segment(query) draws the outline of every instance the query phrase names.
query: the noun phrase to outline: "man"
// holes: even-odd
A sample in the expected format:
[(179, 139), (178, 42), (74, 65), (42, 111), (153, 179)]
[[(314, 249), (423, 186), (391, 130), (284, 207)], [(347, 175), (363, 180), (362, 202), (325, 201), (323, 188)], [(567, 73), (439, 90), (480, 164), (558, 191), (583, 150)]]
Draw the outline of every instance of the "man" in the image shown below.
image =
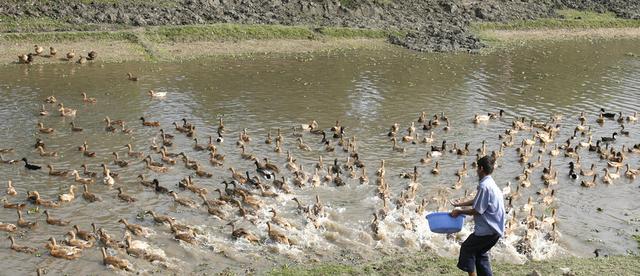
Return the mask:
[(451, 211), (450, 215), (455, 217), (461, 214), (472, 215), (475, 223), (474, 232), (461, 244), (459, 260), (457, 266), (462, 270), (468, 272), (469, 276), (484, 275), (491, 276), (492, 274), (488, 252), (497, 242), (504, 232), (505, 224), (505, 218), (504, 199), (502, 193), (491, 176), (494, 168), (494, 160), (489, 156), (484, 156), (477, 161), (477, 173), (479, 178), (479, 182), (476, 195), (474, 199), (464, 202), (457, 200), (451, 203), (454, 207), (469, 206), (473, 208), (465, 209), (455, 209)]

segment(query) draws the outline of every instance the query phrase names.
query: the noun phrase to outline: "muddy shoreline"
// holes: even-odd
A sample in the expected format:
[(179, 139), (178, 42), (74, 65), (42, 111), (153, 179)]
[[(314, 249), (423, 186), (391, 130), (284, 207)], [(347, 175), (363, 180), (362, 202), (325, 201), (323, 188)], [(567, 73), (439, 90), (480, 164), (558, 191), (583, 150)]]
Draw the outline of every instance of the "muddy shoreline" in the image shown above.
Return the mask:
[[(469, 51), (473, 52), (485, 46), (470, 30), (471, 21), (502, 21), (557, 17), (554, 11), (560, 8), (584, 9), (600, 12), (610, 11), (623, 18), (640, 19), (640, 3), (630, 3), (621, 0), (599, 1), (557, 0), (529, 1), (469, 1), (409, 0), (405, 1), (379, 0), (319, 0), (311, 1), (295, 0), (289, 1), (273, 0), (269, 1), (243, 0), (154, 0), (142, 2), (126, 0), (118, 1), (91, 1), (73, 0), (44, 3), (40, 1), (19, 1), (11, 0), (0, 3), (0, 19), (6, 20), (44, 18), (67, 24), (53, 31), (70, 31), (79, 30), (88, 24), (106, 25), (116, 28), (143, 26), (205, 24), (218, 23), (304, 25), (323, 27), (377, 28), (392, 31), (403, 31), (403, 35), (389, 35), (389, 42), (414, 50), (432, 52)], [(23, 27), (18, 25), (8, 31), (23, 32)]]

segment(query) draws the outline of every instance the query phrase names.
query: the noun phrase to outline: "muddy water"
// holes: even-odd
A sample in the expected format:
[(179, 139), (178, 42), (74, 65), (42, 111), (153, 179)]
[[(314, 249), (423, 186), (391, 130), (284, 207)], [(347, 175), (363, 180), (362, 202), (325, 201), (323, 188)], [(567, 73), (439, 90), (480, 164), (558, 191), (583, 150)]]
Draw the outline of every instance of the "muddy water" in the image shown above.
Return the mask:
[[(343, 261), (369, 259), (397, 252), (411, 252), (429, 248), (444, 256), (457, 256), (458, 242), (429, 232), (423, 213), (415, 214), (416, 203), (428, 198), (427, 212), (451, 207), (438, 204), (439, 194), (454, 199), (474, 190), (477, 180), (471, 168), (460, 190), (449, 189), (456, 179), (454, 174), (465, 160), (469, 165), (484, 139), (489, 152), (499, 149), (498, 133), (504, 133), (515, 117), (548, 121), (552, 113), (562, 115), (560, 132), (553, 143), (561, 144), (572, 135), (581, 111), (586, 112), (594, 140), (620, 130), (620, 125), (611, 119), (599, 126), (595, 121), (600, 108), (629, 115), (640, 109), (640, 59), (624, 55), (637, 49), (637, 41), (540, 44), (485, 56), (451, 55), (418, 55), (407, 52), (353, 52), (314, 56), (264, 57), (242, 60), (201, 60), (193, 62), (162, 64), (112, 64), (7, 66), (0, 68), (0, 148), (14, 148), (16, 152), (3, 155), (5, 159), (27, 157), (38, 165), (52, 164), (55, 169), (79, 170), (84, 162), (95, 172), (103, 162), (120, 175), (112, 188), (101, 183), (101, 178), (89, 188), (103, 198), (103, 202), (88, 203), (80, 197), (50, 212), (88, 231), (93, 221), (120, 241), (123, 231), (120, 217), (149, 228), (155, 233), (148, 237), (133, 237), (167, 253), (171, 269), (127, 256), (137, 270), (166, 273), (205, 273), (230, 268), (236, 272), (263, 271), (285, 263), (330, 260)], [(535, 192), (543, 187), (541, 166), (533, 170), (531, 187), (521, 189), (521, 196), (513, 202), (519, 222), (526, 217), (521, 208), (532, 195), (537, 216), (550, 216), (552, 208), (557, 208), (560, 237), (556, 243), (545, 240), (549, 226), (532, 232), (531, 250), (524, 252), (519, 244), (526, 226), (521, 225), (494, 250), (494, 258), (516, 262), (557, 257), (564, 254), (590, 256), (596, 247), (615, 255), (637, 250), (631, 237), (639, 228), (638, 182), (625, 179), (624, 174), (612, 186), (599, 183), (593, 188), (580, 188), (580, 181), (567, 178), (569, 158), (561, 154), (551, 160), (558, 172), (555, 201), (548, 207)], [(141, 174), (179, 192), (179, 196), (199, 200), (193, 193), (178, 189), (177, 182), (187, 175), (196, 175), (179, 161), (168, 173), (154, 173), (126, 154), (126, 143), (159, 159), (149, 148), (154, 137), (159, 140), (158, 128), (141, 127), (140, 116), (159, 121), (175, 138), (170, 152), (184, 152), (214, 175), (211, 179), (195, 177), (195, 184), (208, 188), (210, 199), (230, 176), (229, 167), (255, 174), (255, 165), (241, 157), (235, 141), (244, 127), (252, 138), (245, 150), (279, 165), (293, 192), (264, 200), (266, 206), (249, 217), (256, 225), (238, 216), (237, 208), (227, 207), (230, 219), (262, 237), (264, 242), (258, 245), (232, 239), (227, 222), (209, 215), (203, 207), (191, 209), (175, 204), (171, 198), (139, 185), (135, 176)], [(330, 182), (317, 187), (294, 187), (292, 173), (285, 168), (287, 150), (310, 176), (320, 154), (328, 166), (336, 157), (342, 165), (348, 157), (334, 139), (335, 152), (326, 152), (319, 136), (306, 132), (302, 138), (312, 151), (301, 151), (291, 128), (315, 119), (327, 132), (337, 119), (346, 127), (346, 137), (356, 136), (357, 150), (367, 169), (368, 186), (343, 174), (347, 186), (337, 187)], [(42, 247), (51, 235), (60, 241), (71, 227), (47, 226), (41, 209), (25, 216), (27, 220), (40, 222), (35, 230), (14, 232), (18, 243), (40, 248), (41, 257), (10, 251), (8, 239), (2, 242), (2, 268), (19, 273), (32, 273), (37, 266), (61, 273), (107, 274), (98, 249), (86, 249), (79, 260), (67, 261), (50, 257)], [(436, 145), (447, 139), (448, 145), (470, 143), (471, 154), (464, 156), (447, 153), (425, 165), (418, 162), (430, 148), (428, 144), (399, 143), (407, 152), (395, 152), (387, 134), (390, 125), (400, 123), (400, 137), (423, 110), (430, 115), (444, 113), (453, 124), (447, 133), (441, 125), (433, 130)], [(73, 179), (50, 176), (45, 171), (26, 171), (22, 165), (1, 164), (0, 177), (3, 186), (11, 178), (19, 194), (10, 202), (24, 202), (26, 190), (38, 190), (45, 199), (55, 199), (74, 183)], [(171, 123), (186, 118), (195, 126), (201, 144), (216, 132), (220, 116), (225, 120), (224, 142), (215, 146), (226, 156), (223, 167), (211, 167), (206, 152), (195, 152), (192, 140), (174, 130)], [(373, 212), (383, 205), (377, 193), (374, 174), (382, 159), (386, 160), (386, 180), (390, 187), (390, 213), (380, 225), (386, 237), (380, 241), (374, 238), (369, 227)], [(172, 216), (184, 223), (198, 227), (201, 233), (195, 246), (174, 241), (167, 226), (153, 223), (149, 216), (138, 217), (145, 209)], [(523, 171), (514, 147), (507, 147), (493, 177), (503, 187)], [(279, 245), (268, 239), (266, 222), (271, 218), (270, 207), (292, 223), (296, 229), (277, 228), (297, 243), (291, 247)], [(416, 200), (399, 209), (392, 203), (411, 182), (398, 176), (418, 167), (418, 190)], [(51, 95), (78, 111), (75, 118), (58, 117), (53, 105), (46, 105), (52, 116), (37, 116), (44, 98)], [(306, 205), (311, 205), (318, 194), (327, 213), (314, 224), (298, 213), (293, 196)], [(133, 134), (104, 132), (104, 117), (126, 121)], [(640, 125), (625, 124), (630, 136), (619, 136), (612, 147), (637, 144)], [(585, 168), (594, 162), (599, 171), (607, 165), (597, 154), (582, 148), (579, 161)], [(495, 112), (504, 108), (505, 117), (478, 125), (471, 123), (474, 113)], [(263, 143), (269, 130), (275, 136), (277, 127), (283, 130), (283, 153), (274, 153), (274, 146)], [(40, 157), (32, 147), (37, 136), (44, 140), (48, 150), (59, 151), (59, 157)], [(139, 200), (130, 204), (117, 200), (115, 187), (121, 187)], [(15, 223), (17, 217), (14, 209), (0, 209), (0, 221)], [(85, 139), (98, 157), (84, 157), (77, 149)], [(131, 164), (123, 169), (112, 164), (114, 151)], [(39, 134), (35, 127), (38, 121), (57, 130), (52, 134)], [(165, 100), (152, 99), (145, 94), (150, 89), (168, 93)], [(535, 162), (540, 154), (544, 163), (549, 162), (552, 143), (544, 154), (534, 153), (528, 161)], [(638, 154), (628, 153), (625, 162), (638, 169)], [(98, 100), (97, 104), (83, 104), (81, 91)], [(515, 136), (516, 145), (533, 134), (523, 130)], [(85, 131), (72, 134), (69, 124), (72, 120)], [(430, 173), (436, 160), (442, 166), (438, 176)], [(138, 82), (126, 81), (126, 71), (140, 77)], [(586, 141), (588, 137), (578, 136), (571, 145)], [(419, 136), (429, 134), (417, 123)], [(459, 239), (470, 232), (470, 222)], [(405, 220), (411, 226), (409, 230), (402, 226)]]

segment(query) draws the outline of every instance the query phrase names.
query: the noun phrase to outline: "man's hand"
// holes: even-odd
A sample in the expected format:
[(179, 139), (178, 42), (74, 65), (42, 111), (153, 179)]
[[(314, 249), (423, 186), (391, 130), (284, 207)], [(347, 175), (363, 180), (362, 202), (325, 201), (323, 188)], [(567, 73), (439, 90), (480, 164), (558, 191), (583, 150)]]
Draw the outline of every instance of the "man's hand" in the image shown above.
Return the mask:
[(450, 216), (455, 217), (459, 216), (461, 214), (461, 210), (459, 209), (454, 209), (450, 212)]
[(459, 205), (461, 201), (460, 199), (455, 199), (457, 200), (449, 200), (449, 202), (452, 206), (457, 207), (459, 207)]

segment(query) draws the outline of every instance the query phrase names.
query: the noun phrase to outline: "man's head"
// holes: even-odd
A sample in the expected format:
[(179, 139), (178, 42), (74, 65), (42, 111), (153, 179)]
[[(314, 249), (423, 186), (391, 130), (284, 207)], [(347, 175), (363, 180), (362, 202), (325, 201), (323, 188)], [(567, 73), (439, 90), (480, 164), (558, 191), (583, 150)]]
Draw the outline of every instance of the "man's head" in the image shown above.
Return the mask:
[(487, 175), (489, 175), (493, 172), (495, 160), (490, 156), (484, 156), (477, 161), (477, 172), (480, 179)]

